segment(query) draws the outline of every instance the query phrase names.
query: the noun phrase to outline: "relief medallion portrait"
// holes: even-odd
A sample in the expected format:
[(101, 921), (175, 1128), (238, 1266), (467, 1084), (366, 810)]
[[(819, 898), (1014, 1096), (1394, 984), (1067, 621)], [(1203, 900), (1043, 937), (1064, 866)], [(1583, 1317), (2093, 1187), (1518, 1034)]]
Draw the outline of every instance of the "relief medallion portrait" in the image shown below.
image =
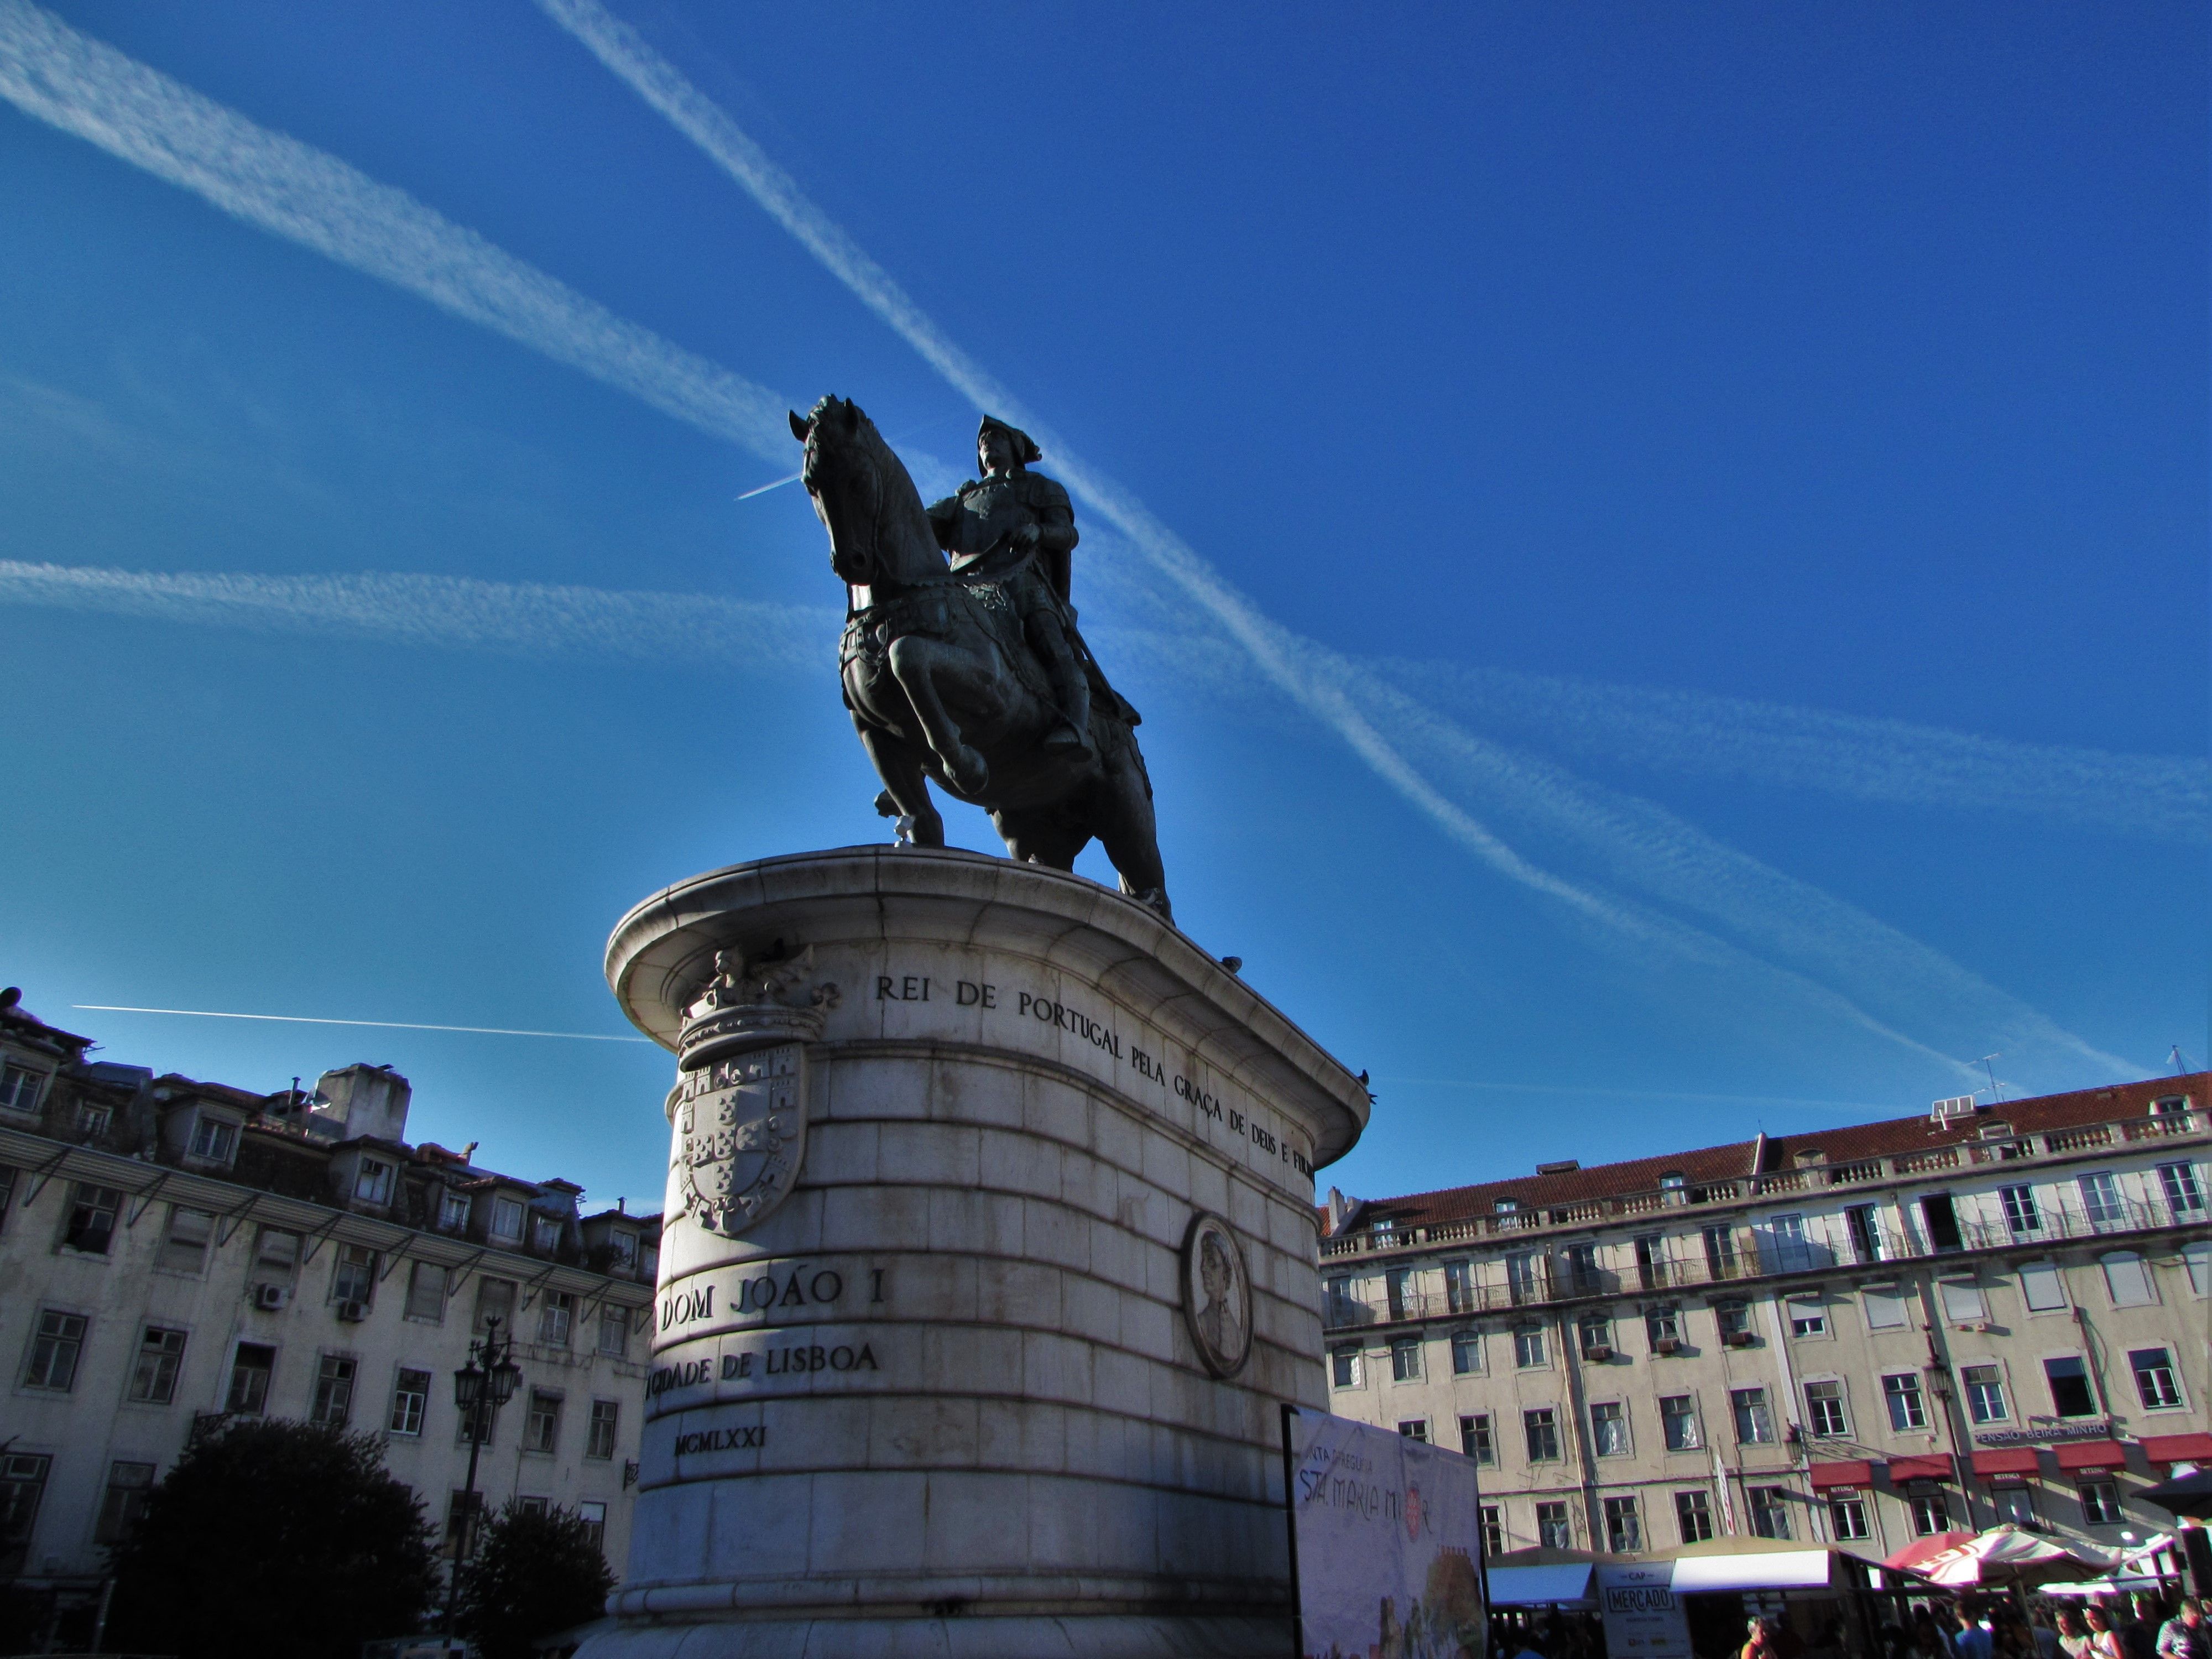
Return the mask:
[(1242, 1370), (1249, 1355), (1252, 1328), (1252, 1298), (1249, 1275), (1243, 1249), (1225, 1218), (1204, 1211), (1194, 1217), (1183, 1249), (1182, 1289), (1185, 1319), (1204, 1365), (1217, 1378), (1231, 1378)]

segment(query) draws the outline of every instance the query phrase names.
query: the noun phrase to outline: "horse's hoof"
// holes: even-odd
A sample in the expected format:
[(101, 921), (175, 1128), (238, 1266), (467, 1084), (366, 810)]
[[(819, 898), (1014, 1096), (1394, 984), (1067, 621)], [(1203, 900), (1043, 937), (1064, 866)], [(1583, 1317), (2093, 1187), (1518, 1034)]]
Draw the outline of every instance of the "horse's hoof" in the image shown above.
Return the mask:
[(904, 828), (902, 811), (887, 789), (879, 793), (874, 800), (874, 809), (881, 817), (902, 820), (902, 831)]

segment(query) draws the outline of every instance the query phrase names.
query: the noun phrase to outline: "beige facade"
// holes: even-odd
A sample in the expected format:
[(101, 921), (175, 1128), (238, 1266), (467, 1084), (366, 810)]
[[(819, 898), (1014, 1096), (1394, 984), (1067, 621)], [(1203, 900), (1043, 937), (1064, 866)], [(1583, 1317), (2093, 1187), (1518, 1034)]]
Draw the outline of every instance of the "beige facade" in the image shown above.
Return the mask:
[(2011, 1520), (2113, 1547), (2171, 1524), (2132, 1496), (2181, 1460), (2212, 1462), (2212, 1378), (2208, 1378), (2207, 1084), (2203, 1075), (1991, 1106), (1951, 1101), (1924, 1116), (1592, 1169), (1548, 1164), (1529, 1179), (1332, 1208), (1322, 1249), (1333, 1411), (1468, 1450), (1483, 1463), (1489, 1544), (1650, 1550), (1732, 1532), (1833, 1541), (1883, 1556), (1929, 1533)]
[(602, 1522), (610, 1559), (623, 1559), (643, 1410), (659, 1218), (579, 1214), (573, 1183), (519, 1182), (474, 1166), (466, 1156), (403, 1140), (408, 1085), (385, 1068), (358, 1066), (325, 1074), (316, 1090), (265, 1096), (83, 1059), (85, 1042), (9, 1006), (0, 1008), (0, 1357), (9, 1369), (0, 1408), (0, 1581), (13, 1611), (85, 1637), (106, 1572), (104, 1551), (202, 1425), (238, 1414), (326, 1421), (382, 1435), (389, 1468), (419, 1493), (432, 1520), (447, 1525), (467, 1468), (452, 1376), (494, 1316), (513, 1334), (524, 1380), (482, 1455), (476, 1488), (489, 1507), (515, 1498), (579, 1508)]

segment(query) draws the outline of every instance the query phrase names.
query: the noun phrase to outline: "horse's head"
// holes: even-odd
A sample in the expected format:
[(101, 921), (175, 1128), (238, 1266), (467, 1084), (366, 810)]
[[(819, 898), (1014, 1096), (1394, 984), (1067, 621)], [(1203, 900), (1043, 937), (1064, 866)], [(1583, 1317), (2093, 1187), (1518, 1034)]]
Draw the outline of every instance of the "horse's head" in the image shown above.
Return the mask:
[(805, 446), (802, 478), (817, 515), (830, 535), (833, 570), (846, 583), (863, 586), (878, 580), (884, 479), (882, 459), (890, 453), (873, 425), (857, 404), (832, 395), (823, 397), (806, 417), (789, 414), (793, 434)]

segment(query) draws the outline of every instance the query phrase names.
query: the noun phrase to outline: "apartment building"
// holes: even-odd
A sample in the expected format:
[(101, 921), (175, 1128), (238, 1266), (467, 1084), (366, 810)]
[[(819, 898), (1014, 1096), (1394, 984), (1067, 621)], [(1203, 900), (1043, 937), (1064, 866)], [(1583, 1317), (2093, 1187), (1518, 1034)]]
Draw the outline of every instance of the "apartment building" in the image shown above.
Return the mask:
[(471, 1154), (405, 1139), (410, 1086), (390, 1068), (358, 1064), (324, 1073), (313, 1089), (263, 1094), (86, 1057), (90, 1041), (32, 1017), (12, 990), (0, 994), (0, 1359), (12, 1369), (0, 1413), (0, 1581), (19, 1620), (24, 1607), (64, 1639), (85, 1636), (105, 1580), (105, 1545), (128, 1526), (150, 1488), (202, 1427), (233, 1416), (283, 1416), (374, 1431), (385, 1437), (387, 1464), (453, 1536), (469, 1454), (452, 1384), (471, 1343), (499, 1320), (524, 1375), (516, 1398), (497, 1415), (477, 1472), (481, 1502), (574, 1505), (600, 1527), (611, 1561), (623, 1560), (649, 1355), (659, 1218), (580, 1210), (574, 1182), (522, 1180), (477, 1165)]
[(2002, 1103), (1946, 1100), (1924, 1115), (1584, 1169), (1571, 1160), (1541, 1164), (1529, 1176), (1383, 1200), (1331, 1200), (1323, 1217), (1324, 1328), (1334, 1412), (1464, 1450), (1482, 1464), (1486, 1545), (1651, 1551), (1730, 1534), (1844, 1542), (1877, 1556), (1935, 1532), (2008, 1522), (2115, 1547), (2171, 1524), (2132, 1496), (2181, 1462), (2212, 1462), (2212, 1377), (2208, 1377), (2207, 1073)]

